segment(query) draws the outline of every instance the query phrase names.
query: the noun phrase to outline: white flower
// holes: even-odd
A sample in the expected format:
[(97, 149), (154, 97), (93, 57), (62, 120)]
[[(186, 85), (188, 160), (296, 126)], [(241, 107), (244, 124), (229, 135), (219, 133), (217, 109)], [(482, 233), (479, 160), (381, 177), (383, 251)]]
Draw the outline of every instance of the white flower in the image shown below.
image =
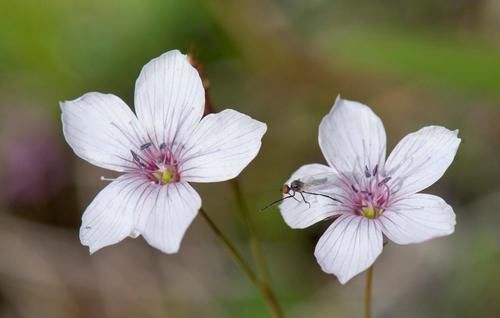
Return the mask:
[(324, 272), (335, 274), (343, 285), (354, 276), (370, 267), (382, 251), (384, 235), (397, 244), (411, 244), (454, 233), (455, 215), (452, 208), (441, 198), (433, 195), (416, 193), (435, 183), (444, 173), (453, 160), (459, 145), (458, 131), (451, 131), (441, 126), (428, 126), (408, 135), (401, 140), (386, 160), (386, 135), (382, 122), (369, 107), (356, 102), (344, 100), (339, 97), (329, 114), (324, 117), (319, 128), (319, 144), (329, 166), (318, 164), (304, 165), (292, 175), (287, 184), (295, 180), (301, 180), (307, 186), (323, 176), (327, 176), (328, 182), (313, 190), (330, 197), (301, 193), (309, 204), (305, 203), (299, 195), (297, 200), (287, 199), (280, 204), (281, 214), (291, 228), (304, 228), (325, 219), (335, 219), (320, 239), (315, 250), (315, 256)]
[(63, 129), (66, 140), (78, 156), (97, 166), (124, 173), (104, 188), (87, 208), (82, 218), (80, 240), (92, 253), (103, 247), (119, 242), (128, 236), (135, 237), (142, 235), (148, 243), (166, 253), (174, 253), (178, 251), (182, 237), (201, 206), (201, 198), (188, 182), (218, 182), (236, 177), (258, 153), (261, 145), (261, 139), (267, 128), (264, 124), (236, 111), (228, 109), (216, 114), (210, 114), (202, 118), (205, 102), (204, 89), (199, 74), (191, 65), (186, 56), (175, 49), (155, 58), (143, 67), (135, 87), (135, 108), (137, 117), (120, 98), (110, 94), (88, 93), (75, 100), (61, 103)]

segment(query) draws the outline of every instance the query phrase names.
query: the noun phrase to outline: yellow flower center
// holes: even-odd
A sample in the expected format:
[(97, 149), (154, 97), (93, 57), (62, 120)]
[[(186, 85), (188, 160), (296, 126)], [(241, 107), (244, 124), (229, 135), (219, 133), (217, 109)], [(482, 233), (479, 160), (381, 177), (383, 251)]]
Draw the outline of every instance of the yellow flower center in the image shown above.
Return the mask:
[(160, 184), (166, 184), (170, 182), (176, 182), (178, 178), (176, 175), (175, 169), (170, 169), (166, 167), (153, 172), (153, 175)]
[(380, 215), (381, 211), (379, 208), (375, 208), (371, 206), (367, 206), (369, 207), (364, 207), (361, 209), (363, 214), (366, 218), (371, 219), (378, 218)]

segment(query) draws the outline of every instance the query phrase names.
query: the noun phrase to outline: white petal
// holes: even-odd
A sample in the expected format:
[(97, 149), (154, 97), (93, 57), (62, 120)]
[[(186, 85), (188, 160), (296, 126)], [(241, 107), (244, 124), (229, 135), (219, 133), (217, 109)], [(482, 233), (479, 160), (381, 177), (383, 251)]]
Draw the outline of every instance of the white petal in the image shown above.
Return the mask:
[[(304, 196), (310, 205), (304, 202), (299, 192), (295, 197), (297, 200), (290, 198), (283, 200), (279, 207), (283, 218), (288, 225), (292, 228), (304, 228), (321, 221), (336, 214), (334, 211), (338, 203), (328, 198), (321, 196), (306, 194)], [(308, 176), (323, 174), (334, 173), (333, 169), (327, 166), (319, 164), (309, 164), (303, 166), (296, 171), (286, 183), (288, 185), (293, 181)]]
[(61, 103), (63, 131), (66, 140), (76, 154), (80, 157), (97, 166), (117, 171), (124, 171), (133, 166), (130, 150), (139, 148), (141, 143), (145, 143), (140, 136), (144, 136), (142, 129), (137, 119), (129, 107), (119, 98), (113, 95), (92, 92), (84, 95), (77, 99)]
[(319, 128), (319, 144), (324, 155), (329, 164), (340, 172), (345, 172), (364, 171), (366, 166), (371, 170), (384, 162), (386, 153), (386, 139), (385, 130), (380, 119), (369, 107), (357, 102), (345, 100), (338, 97), (330, 113), (323, 118)]
[(136, 231), (140, 231), (147, 242), (152, 246), (166, 253), (176, 253), (179, 249), (181, 241), (187, 229), (197, 214), (201, 206), (201, 199), (196, 191), (187, 182), (179, 182), (157, 187), (156, 192), (151, 196), (154, 198), (152, 211), (147, 215), (143, 215), (146, 217), (143, 225), (141, 220), (137, 226)]
[(386, 163), (385, 168), (386, 174), (392, 177), (388, 184), (393, 192), (400, 196), (418, 192), (428, 187), (440, 179), (453, 160), (461, 140), (457, 138), (458, 130), (452, 131), (440, 126), (428, 126), (406, 136), (400, 141), (390, 155)]
[(179, 156), (181, 163), (180, 175), (183, 180), (197, 182), (213, 182), (224, 181), (236, 177), (256, 156), (261, 146), (261, 139), (267, 129), (267, 125), (234, 110), (228, 109), (216, 114), (210, 114), (204, 117)]
[(80, 230), (80, 239), (82, 244), (89, 247), (90, 253), (93, 253), (103, 247), (118, 243), (131, 234), (134, 227), (134, 214), (142, 209), (144, 199), (143, 195), (148, 188), (150, 184), (147, 180), (137, 176), (127, 174), (119, 177), (104, 188), (96, 197), (88, 207), (84, 213), (82, 219), (82, 224)]
[(364, 217), (347, 214), (343, 214), (330, 226), (320, 239), (315, 250), (315, 255), (319, 264), (324, 272), (336, 275), (340, 282), (344, 284), (354, 276), (370, 267), (382, 251), (383, 242), (382, 233), (377, 223)]
[(419, 193), (400, 200), (383, 213), (378, 220), (385, 235), (391, 240), (399, 244), (406, 244), (417, 243), (434, 238), (452, 234), (456, 223), (454, 210), (442, 198), (432, 195)]
[(144, 66), (136, 82), (135, 93), (135, 107), (138, 118), (148, 130), (151, 137), (159, 146), (164, 142), (174, 149), (185, 140), (186, 136), (200, 120), (203, 114), (205, 102), (204, 90), (201, 79), (197, 71), (189, 62), (187, 57), (176, 50), (172, 50), (152, 60)]

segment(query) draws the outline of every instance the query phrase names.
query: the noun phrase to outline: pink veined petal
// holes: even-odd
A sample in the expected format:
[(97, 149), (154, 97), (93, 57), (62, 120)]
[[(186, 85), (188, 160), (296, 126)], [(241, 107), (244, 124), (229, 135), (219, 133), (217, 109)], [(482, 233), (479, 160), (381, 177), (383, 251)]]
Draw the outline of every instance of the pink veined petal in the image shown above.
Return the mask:
[(357, 102), (346, 100), (338, 97), (330, 113), (325, 116), (322, 121), (319, 128), (319, 141), (320, 147), (325, 157), (329, 164), (340, 172), (365, 171), (365, 166), (372, 170), (377, 165), (383, 164), (386, 153), (386, 136), (384, 127), (380, 119), (369, 107)]
[(392, 241), (398, 244), (409, 244), (422, 242), (434, 238), (449, 235), (453, 233), (455, 228), (456, 220), (455, 214), (452, 208), (442, 198), (432, 195), (419, 193), (409, 196), (398, 201), (381, 215), (378, 220), (385, 235)]
[(129, 107), (119, 98), (113, 95), (91, 92), (71, 101), (66, 101), (61, 103), (63, 131), (66, 140), (76, 154), (83, 159), (99, 167), (122, 172), (134, 166), (131, 160), (130, 150), (139, 148), (144, 141), (141, 136), (145, 135), (137, 119)]
[(234, 110), (227, 109), (222, 112), (205, 116), (200, 123), (179, 155), (181, 164), (180, 173), (183, 180), (195, 182), (213, 182), (224, 181), (236, 177), (256, 156), (261, 146), (261, 139), (267, 129), (267, 125)]
[(430, 186), (442, 177), (446, 170), (452, 162), (458, 149), (461, 140), (457, 137), (458, 130), (452, 131), (440, 126), (428, 126), (406, 136), (399, 142), (388, 158), (385, 167), (386, 174), (393, 178), (387, 183), (398, 197), (418, 192)]
[(87, 208), (82, 217), (82, 224), (80, 230), (80, 239), (82, 244), (89, 247), (90, 254), (102, 248), (119, 242), (131, 234), (134, 227), (135, 218), (134, 215), (142, 209), (144, 201), (143, 194), (151, 184), (139, 176), (126, 174), (121, 176), (109, 184), (101, 191)]
[(178, 182), (158, 187), (150, 196), (150, 202), (153, 208), (150, 212), (142, 215), (137, 225), (136, 231), (141, 232), (146, 241), (152, 246), (167, 254), (176, 253), (179, 249), (183, 237), (187, 229), (197, 214), (201, 206), (201, 199), (196, 191), (186, 182)]
[[(306, 199), (310, 204), (310, 206), (304, 202), (300, 193), (296, 193), (295, 198), (290, 198), (283, 200), (279, 207), (283, 218), (288, 225), (292, 228), (304, 228), (314, 224), (334, 215), (339, 214), (336, 211), (338, 203), (328, 198), (322, 196), (307, 194), (303, 194)], [(303, 166), (293, 173), (291, 177), (285, 184), (290, 185), (292, 181), (308, 176), (312, 176), (322, 174), (330, 174), (335, 173), (332, 168), (321, 164), (309, 164)]]
[(150, 136), (156, 144), (160, 145), (165, 142), (172, 150), (183, 143), (187, 138), (186, 134), (190, 133), (202, 118), (205, 102), (204, 89), (198, 72), (189, 62), (187, 56), (182, 54), (177, 50), (171, 50), (152, 60), (144, 66), (136, 82), (135, 91), (135, 107), (138, 118), (148, 130)]
[(372, 220), (356, 215), (343, 214), (330, 226), (320, 239), (315, 250), (315, 255), (319, 264), (324, 272), (336, 275), (340, 282), (344, 284), (353, 277), (371, 266), (382, 251), (383, 241), (382, 233), (377, 223)]

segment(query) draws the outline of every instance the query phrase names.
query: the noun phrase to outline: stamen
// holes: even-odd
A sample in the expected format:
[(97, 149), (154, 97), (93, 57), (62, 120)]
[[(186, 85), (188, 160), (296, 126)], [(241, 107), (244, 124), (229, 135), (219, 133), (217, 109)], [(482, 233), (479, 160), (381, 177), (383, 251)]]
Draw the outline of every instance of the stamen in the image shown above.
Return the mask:
[(389, 200), (391, 197), (391, 191), (388, 185), (384, 183), (385, 189), (386, 187), (387, 194), (386, 201), (390, 201)]
[(370, 172), (367, 166), (365, 166), (365, 176), (366, 178), (370, 178), (371, 176)]
[(135, 162), (141, 166), (143, 167), (147, 167), (146, 166), (141, 160), (142, 158), (136, 153), (132, 150), (130, 150), (131, 153)]
[(156, 143), (152, 142), (151, 139), (145, 139), (139, 147), (139, 145), (134, 148), (130, 152), (133, 159), (132, 161), (135, 165), (134, 170), (142, 174), (153, 184), (165, 185), (169, 183), (178, 182), (180, 178), (180, 176), (177, 170), (177, 161), (172, 156), (170, 147), (164, 142), (158, 147)]
[(351, 185), (351, 187), (353, 190), (354, 191), (357, 193), (359, 192), (357, 188), (353, 185)]
[(146, 143), (140, 146), (141, 151), (143, 151), (149, 148), (152, 144), (153, 143), (150, 142)]
[(385, 178), (377, 184), (379, 185), (377, 186), (382, 186), (382, 185), (387, 183), (391, 178), (392, 177), (387, 177)]
[(378, 164), (376, 164), (373, 170), (372, 175), (375, 176), (377, 175), (378, 171)]
[(132, 150), (130, 150), (131, 153), (133, 157), (134, 161), (138, 162), (139, 163), (141, 162), (140, 157)]

